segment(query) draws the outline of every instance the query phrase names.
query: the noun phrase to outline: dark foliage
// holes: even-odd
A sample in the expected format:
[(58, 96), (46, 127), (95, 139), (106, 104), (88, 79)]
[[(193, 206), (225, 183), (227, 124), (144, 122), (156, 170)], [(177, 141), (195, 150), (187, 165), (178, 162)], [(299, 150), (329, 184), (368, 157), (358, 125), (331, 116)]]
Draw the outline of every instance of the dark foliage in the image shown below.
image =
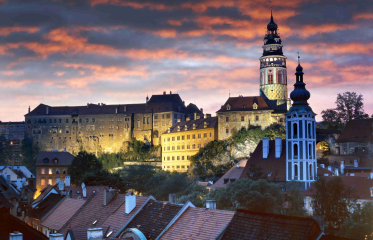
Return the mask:
[(75, 156), (71, 164), (68, 169), (68, 173), (71, 177), (71, 183), (76, 185), (80, 183), (83, 176), (87, 173), (94, 172), (102, 169), (102, 164), (97, 158), (94, 154), (88, 153), (85, 151), (80, 151), (77, 156)]

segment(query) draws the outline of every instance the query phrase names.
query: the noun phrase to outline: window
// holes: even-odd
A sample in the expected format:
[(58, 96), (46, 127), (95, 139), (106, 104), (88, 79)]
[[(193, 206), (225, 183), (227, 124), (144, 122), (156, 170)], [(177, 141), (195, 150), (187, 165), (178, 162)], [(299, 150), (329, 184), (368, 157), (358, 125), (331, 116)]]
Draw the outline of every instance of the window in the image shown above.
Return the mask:
[(198, 144), (198, 149), (202, 148), (201, 147), (201, 144)]
[(312, 158), (312, 151), (313, 153), (312, 148), (312, 144), (309, 144), (309, 158)]
[(41, 170), (41, 174), (45, 174), (45, 169), (43, 167)]
[(172, 137), (172, 141), (175, 141), (175, 137)]
[(60, 174), (60, 169), (56, 169), (56, 174)]
[(273, 84), (273, 74), (271, 73), (269, 74), (268, 75), (268, 84)]
[(140, 120), (137, 120), (137, 128), (140, 128)]
[(190, 135), (187, 135), (187, 140), (191, 139), (190, 138)]
[(308, 134), (309, 138), (312, 138), (312, 134), (310, 133), (312, 133), (311, 129), (311, 125), (309, 122), (308, 127)]
[(184, 156), (182, 156), (181, 159), (184, 160)]
[(298, 157), (298, 146), (299, 145), (295, 144), (293, 146), (293, 153), (294, 157)]
[(192, 147), (192, 149), (195, 149), (195, 144), (193, 144)]
[(177, 149), (178, 150), (180, 150), (180, 146), (178, 144)]
[(207, 138), (207, 133), (204, 133), (204, 138)]
[(226, 122), (229, 122), (229, 117), (226, 117)]
[(310, 178), (312, 181), (313, 177), (312, 164), (309, 165), (309, 170)]
[(48, 174), (52, 174), (52, 168), (49, 168)]
[(166, 114), (166, 118), (170, 118), (170, 114)]
[(355, 147), (355, 148), (354, 152), (357, 153), (358, 153), (358, 147)]
[(175, 146), (172, 146), (172, 150), (175, 150)]
[(156, 120), (154, 123), (154, 126), (158, 126), (158, 122)]
[(293, 126), (293, 137), (296, 138), (298, 134), (297, 135), (298, 126), (297, 128), (297, 123), (294, 123)]
[(198, 134), (198, 138), (201, 138), (201, 134)]
[(158, 119), (158, 115), (154, 115), (154, 119)]
[(82, 123), (82, 119), (79, 119), (79, 123)]
[(185, 148), (184, 144), (183, 146), (182, 144), (182, 150), (186, 149)]
[(66, 123), (69, 123), (69, 121), (70, 120), (66, 119)]
[(179, 141), (180, 140), (180, 136), (177, 136), (177, 140)]
[(190, 145), (187, 145), (187, 149), (190, 149)]
[(259, 116), (257, 114), (255, 117), (256, 122), (257, 121), (259, 121)]
[(143, 124), (146, 124), (146, 117), (143, 117)]
[(172, 156), (172, 160), (175, 160), (174, 156)]
[(244, 121), (244, 116), (241, 116), (241, 121)]
[(181, 136), (183, 137), (180, 139), (185, 140), (185, 136)]
[(193, 134), (192, 137), (192, 139), (195, 139), (195, 134)]
[(59, 123), (62, 123), (62, 121), (63, 120), (59, 119)]
[(45, 186), (46, 184), (45, 183), (45, 179), (41, 179), (41, 186)]
[(67, 170), (65, 168), (63, 171), (63, 174), (67, 174)]
[(95, 121), (95, 118), (92, 118), (92, 123), (96, 122)]
[(48, 184), (51, 185), (53, 185), (53, 182), (51, 178), (48, 179)]
[(190, 160), (190, 156), (187, 156), (187, 160)]
[(89, 119), (87, 117), (86, 119), (86, 123), (89, 123)]
[(49, 159), (48, 158), (44, 158), (43, 161), (44, 163), (48, 163), (49, 161)]
[(69, 130), (66, 130), (66, 134), (70, 133), (69, 132)]
[(177, 160), (180, 160), (180, 156), (177, 156)]
[(168, 162), (170, 159), (170, 157), (167, 157)]
[(56, 164), (58, 163), (58, 159), (56, 158), (52, 161)]
[(298, 165), (296, 164), (294, 164), (294, 179), (297, 180), (298, 178)]
[(230, 133), (229, 132), (229, 128), (226, 128), (226, 134)]

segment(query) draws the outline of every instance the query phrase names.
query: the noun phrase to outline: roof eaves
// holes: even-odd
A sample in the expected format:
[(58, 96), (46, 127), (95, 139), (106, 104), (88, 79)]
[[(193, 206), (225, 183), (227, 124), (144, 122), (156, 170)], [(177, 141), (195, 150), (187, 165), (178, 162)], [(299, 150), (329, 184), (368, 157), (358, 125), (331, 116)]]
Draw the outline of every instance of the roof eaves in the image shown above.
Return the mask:
[(186, 211), (188, 207), (196, 207), (188, 200), (180, 210), (175, 216), (169, 223), (165, 228), (158, 236), (155, 240), (157, 240), (169, 229), (182, 214)]
[(144, 203), (134, 214), (125, 224), (121, 227), (113, 237), (114, 238), (118, 238), (120, 233), (124, 231), (127, 226), (134, 218), (143, 208), (149, 201), (149, 200), (153, 200), (157, 201), (156, 200), (153, 196), (150, 195), (149, 197)]

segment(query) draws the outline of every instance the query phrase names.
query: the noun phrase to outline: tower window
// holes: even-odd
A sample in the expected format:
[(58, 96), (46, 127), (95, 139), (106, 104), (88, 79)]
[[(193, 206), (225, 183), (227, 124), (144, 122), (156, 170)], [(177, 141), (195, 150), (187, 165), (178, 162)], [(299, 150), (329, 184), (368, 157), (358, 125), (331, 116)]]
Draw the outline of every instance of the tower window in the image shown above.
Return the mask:
[(268, 84), (273, 84), (273, 74), (271, 73), (269, 74), (268, 75)]
[(310, 164), (309, 167), (310, 180), (314, 179), (313, 178), (312, 168), (312, 164)]
[(309, 144), (309, 158), (312, 158), (312, 144)]
[(308, 127), (308, 134), (309, 138), (312, 138), (311, 131), (312, 133), (311, 129), (311, 125), (309, 122)]
[(294, 179), (297, 180), (298, 178), (298, 166), (296, 163), (294, 166)]
[(298, 131), (297, 123), (294, 123), (293, 126), (293, 138), (296, 138), (298, 134), (297, 129)]
[(294, 157), (298, 157), (298, 144), (294, 144), (293, 147), (293, 155)]

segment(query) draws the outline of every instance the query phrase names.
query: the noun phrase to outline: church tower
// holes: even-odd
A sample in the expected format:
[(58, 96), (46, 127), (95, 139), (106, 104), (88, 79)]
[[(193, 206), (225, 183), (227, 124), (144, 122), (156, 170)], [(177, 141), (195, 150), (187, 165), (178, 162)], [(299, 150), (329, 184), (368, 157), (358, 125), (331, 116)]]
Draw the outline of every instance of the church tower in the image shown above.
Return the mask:
[(288, 106), (287, 77), (286, 58), (283, 54), (282, 47), (283, 47), (282, 42), (280, 36), (278, 32), (278, 25), (274, 22), (271, 7), (271, 18), (270, 22), (267, 26), (267, 30), (264, 38), (263, 53), (262, 57), (260, 59), (260, 94), (266, 101), (268, 105), (274, 109), (283, 110), (288, 110)]
[(312, 110), (307, 101), (310, 97), (310, 92), (305, 89), (305, 84), (303, 81), (303, 69), (299, 63), (296, 69), (296, 82), (294, 85), (294, 90), (291, 92), (290, 97), (293, 102), (292, 106), (286, 114), (286, 149), (287, 153), (286, 160), (286, 177), (287, 181), (297, 181), (301, 183), (301, 188), (305, 190), (310, 187), (311, 183), (316, 180), (317, 172), (316, 145), (316, 135), (315, 114)]

